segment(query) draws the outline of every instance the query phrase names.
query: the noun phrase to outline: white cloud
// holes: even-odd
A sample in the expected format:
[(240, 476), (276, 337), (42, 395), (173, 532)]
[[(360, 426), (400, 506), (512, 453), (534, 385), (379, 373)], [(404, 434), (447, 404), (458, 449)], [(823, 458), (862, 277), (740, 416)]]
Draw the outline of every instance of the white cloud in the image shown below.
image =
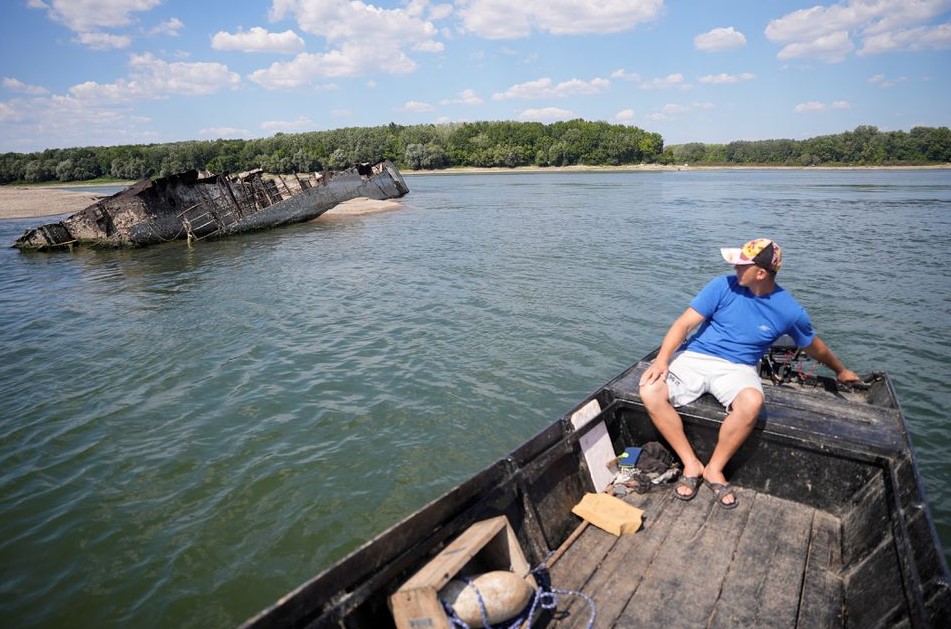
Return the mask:
[(732, 27), (726, 28), (716, 28), (696, 36), (694, 39), (694, 47), (698, 50), (705, 52), (716, 52), (735, 49), (745, 46), (746, 42), (746, 38), (741, 32), (737, 31)]
[(554, 107), (548, 107), (546, 108), (528, 109), (521, 112), (517, 117), (521, 120), (543, 122), (550, 122), (573, 119), (575, 116), (572, 111)]
[(75, 85), (69, 89), (69, 98), (88, 103), (112, 104), (136, 101), (162, 99), (172, 95), (207, 95), (226, 88), (236, 88), (240, 83), (240, 77), (222, 64), (207, 62), (179, 62), (169, 63), (148, 54), (132, 55), (129, 63), (131, 70), (128, 78), (120, 79), (113, 83), (103, 84), (89, 81)]
[(37, 138), (56, 138), (57, 145), (68, 146), (101, 145), (104, 137), (110, 138), (113, 143), (144, 143), (156, 141), (156, 135), (147, 126), (152, 122), (148, 117), (131, 114), (127, 108), (104, 106), (68, 96), (54, 95), (51, 96), (11, 102), (10, 116), (5, 116), (0, 106), (0, 118), (19, 123), (18, 127), (4, 129), (5, 136), (12, 139), (10, 144), (20, 144), (28, 148), (36, 143)]
[(823, 103), (815, 101), (808, 101), (810, 102), (801, 103), (797, 105), (794, 109), (795, 112), (800, 113), (814, 111), (821, 111), (827, 109), (827, 106)]
[(479, 105), (484, 103), (483, 99), (479, 97), (474, 89), (467, 89), (462, 91), (457, 99), (447, 99), (440, 101), (440, 104), (447, 105), (457, 104), (474, 105)]
[(857, 54), (863, 55), (897, 51), (920, 51), (932, 49), (937, 50), (951, 49), (951, 24), (942, 24), (936, 26), (922, 27), (873, 35), (865, 39), (862, 47)]
[(679, 73), (675, 73), (662, 78), (658, 78), (640, 83), (640, 87), (644, 89), (668, 89), (672, 88), (681, 89), (691, 89), (690, 85), (683, 82), (683, 75)]
[(21, 111), (17, 109), (14, 105), (8, 102), (0, 102), (0, 121), (13, 121), (20, 120), (22, 117)]
[(492, 95), (493, 100), (525, 99), (560, 98), (577, 95), (590, 95), (599, 93), (610, 87), (610, 81), (600, 78), (595, 78), (590, 81), (583, 81), (579, 79), (573, 79), (554, 85), (548, 77), (515, 85), (502, 92)]
[(245, 129), (229, 127), (207, 127), (199, 130), (199, 134), (206, 137), (229, 139), (241, 138), (249, 136), (250, 132)]
[(23, 82), (15, 78), (5, 77), (2, 82), (3, 88), (19, 93), (33, 95), (41, 95), (45, 94), (49, 91), (42, 86), (30, 85)]
[[(438, 41), (439, 31), (430, 19), (423, 18), (429, 4), (420, 0), (412, 2), (404, 8), (385, 9), (355, 0), (322, 0), (318, 2), (306, 2), (299, 0), (273, 0), (269, 15), (272, 20), (295, 19), (300, 30), (325, 39), (332, 46), (324, 53), (302, 53), (291, 61), (274, 63), (249, 75), (250, 80), (268, 89), (290, 89), (311, 85), (315, 79), (349, 77), (380, 73), (398, 75), (414, 72), (418, 66), (404, 51), (408, 49), (420, 52), (441, 52), (444, 46)], [(439, 6), (430, 10), (430, 16), (446, 16), (452, 14), (451, 7)]]
[(813, 58), (829, 62), (841, 61), (856, 48), (853, 39), (863, 42), (859, 54), (870, 54), (891, 51), (907, 51), (931, 49), (943, 49), (951, 47), (951, 27), (947, 24), (935, 26), (923, 26), (926, 22), (941, 16), (951, 5), (947, 0), (845, 0), (829, 6), (818, 5), (807, 9), (801, 9), (769, 22), (765, 30), (766, 39), (783, 46), (778, 55), (778, 59)]
[(361, 44), (347, 44), (336, 50), (321, 54), (313, 53), (302, 53), (289, 62), (276, 62), (267, 68), (254, 71), (247, 77), (252, 81), (268, 89), (289, 89), (311, 85), (315, 78), (333, 78), (352, 77), (373, 73), (404, 74), (414, 71), (417, 66), (413, 61), (400, 51), (381, 49), (374, 46), (372, 42)]
[[(131, 36), (127, 34), (105, 33), (102, 29), (113, 29), (126, 27), (136, 22), (132, 14), (149, 11), (161, 4), (163, 0), (49, 0), (45, 2), (41, 0), (27, 0), (27, 7), (45, 11), (50, 19), (63, 25), (78, 35), (71, 41), (95, 50), (106, 50), (128, 48), (132, 42)], [(178, 18), (172, 18), (147, 31), (149, 35), (163, 34), (177, 37), (179, 30), (185, 26)]]
[(398, 49), (434, 39), (439, 33), (433, 22), (420, 17), (418, 6), (413, 4), (409, 9), (384, 9), (358, 1), (338, 0), (322, 0), (318, 2), (305, 2), (297, 0), (273, 0), (269, 15), (272, 20), (277, 21), (290, 17), (295, 18), (299, 26), (304, 32), (325, 38), (330, 42), (350, 42), (367, 41), (384, 48)]
[(308, 130), (313, 129), (315, 125), (307, 116), (301, 116), (296, 119), (291, 121), (281, 121), (279, 120), (265, 121), (260, 124), (260, 129), (270, 132), (280, 132), (278, 131), (289, 132)]
[(839, 31), (805, 41), (787, 44), (777, 55), (777, 59), (786, 60), (798, 58), (815, 58), (829, 63), (842, 62), (854, 49), (854, 45), (846, 31)]
[(42, 2), (32, 0), (27, 4), (31, 8), (46, 10), (49, 18), (62, 24), (74, 32), (89, 32), (104, 28), (113, 28), (127, 26), (132, 22), (131, 13), (148, 11), (161, 4), (162, 0), (49, 0)]
[(823, 111), (831, 109), (839, 110), (850, 109), (852, 105), (847, 101), (842, 100), (832, 101), (831, 104), (815, 101), (811, 101), (799, 104), (793, 109), (797, 113), (803, 113)]
[(84, 32), (79, 34), (72, 40), (75, 42), (95, 50), (104, 50), (125, 48), (131, 45), (131, 38), (128, 36), (94, 32)]
[(628, 73), (624, 68), (612, 71), (611, 78), (613, 79), (617, 79), (638, 82), (642, 81), (640, 75), (636, 73)]
[(663, 11), (663, 0), (602, 0), (598, 2), (579, 2), (575, 0), (524, 0), (514, 3), (509, 0), (459, 0), (456, 4), (465, 30), (487, 39), (508, 39), (526, 37), (534, 30), (559, 35), (592, 34), (614, 33), (632, 29), (639, 24), (659, 19)]
[(635, 119), (635, 111), (629, 108), (620, 111), (615, 115), (615, 119), (619, 122), (623, 124), (627, 124), (633, 122)]
[(645, 117), (652, 122), (658, 122), (665, 121), (699, 110), (709, 110), (715, 107), (712, 103), (706, 102), (695, 102), (691, 103), (672, 103), (666, 104), (654, 112)]
[(731, 84), (755, 79), (755, 74), (747, 72), (736, 75), (731, 75), (723, 73), (716, 75), (706, 75), (698, 78), (698, 82), (709, 84)]
[(442, 52), (445, 48), (443, 43), (435, 40), (426, 40), (428, 41), (421, 42), (412, 46), (412, 49), (416, 51), (434, 53)]
[(178, 36), (180, 31), (184, 26), (183, 22), (177, 18), (172, 18), (147, 31), (149, 35), (159, 35)]
[(448, 18), (454, 11), (453, 5), (447, 3), (445, 4), (439, 4), (428, 7), (430, 19), (441, 20)]
[(868, 82), (881, 88), (888, 88), (896, 86), (898, 83), (906, 81), (908, 77), (900, 77), (897, 79), (887, 79), (884, 74), (878, 74), (868, 79)]
[(254, 27), (246, 32), (242, 31), (231, 33), (220, 31), (213, 36), (211, 42), (212, 49), (226, 51), (284, 53), (296, 53), (305, 49), (305, 41), (291, 29), (280, 33), (272, 33), (261, 27)]
[(435, 108), (430, 104), (418, 101), (407, 101), (401, 108), (402, 111), (417, 113), (419, 113), (435, 111)]

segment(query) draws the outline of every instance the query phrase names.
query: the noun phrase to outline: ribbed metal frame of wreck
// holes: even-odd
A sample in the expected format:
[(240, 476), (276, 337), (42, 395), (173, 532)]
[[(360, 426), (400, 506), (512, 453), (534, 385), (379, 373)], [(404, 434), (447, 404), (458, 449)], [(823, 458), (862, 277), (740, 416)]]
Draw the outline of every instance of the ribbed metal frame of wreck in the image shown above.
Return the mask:
[(260, 230), (313, 219), (342, 202), (361, 197), (379, 200), (399, 198), (409, 191), (400, 173), (391, 162), (385, 160), (372, 165), (357, 165), (343, 171), (289, 175), (273, 175), (257, 170), (243, 175), (225, 176), (191, 171), (154, 180), (143, 180), (112, 196), (101, 200), (57, 223), (46, 224), (28, 231), (13, 245), (21, 249), (46, 250), (80, 245), (98, 247), (140, 247), (181, 239), (219, 238), (247, 231)]

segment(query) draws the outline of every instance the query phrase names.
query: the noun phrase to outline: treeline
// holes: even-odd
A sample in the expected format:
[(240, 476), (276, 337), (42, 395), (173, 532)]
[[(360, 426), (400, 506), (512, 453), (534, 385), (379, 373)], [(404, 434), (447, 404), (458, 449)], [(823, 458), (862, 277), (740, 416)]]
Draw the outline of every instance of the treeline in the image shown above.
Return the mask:
[(859, 126), (854, 131), (816, 137), (799, 141), (786, 139), (755, 141), (737, 141), (726, 144), (691, 143), (667, 147), (662, 159), (668, 163), (706, 165), (772, 165), (795, 166), (842, 165), (877, 166), (900, 165), (922, 165), (951, 162), (951, 130), (947, 127), (915, 127), (909, 132), (899, 131), (883, 132), (874, 126)]
[(441, 169), (453, 167), (493, 167), (589, 165), (618, 165), (657, 161), (663, 153), (663, 137), (634, 127), (578, 120), (550, 124), (507, 122), (477, 122), (456, 124), (365, 127), (293, 134), (280, 133), (265, 139), (197, 141), (144, 145), (50, 149), (35, 153), (7, 153), (0, 156), (0, 183), (23, 182), (80, 181), (106, 177), (129, 179), (163, 176), (191, 169), (203, 169), (218, 173), (246, 171), (257, 167), (276, 174), (341, 169), (356, 163), (388, 159), (405, 169)]
[(167, 175), (191, 169), (203, 169), (215, 172), (238, 172), (259, 168), (278, 173), (337, 170), (356, 163), (388, 158), (404, 169), (422, 170), (467, 167), (569, 166), (574, 165), (611, 166), (647, 163), (673, 164), (814, 166), (819, 165), (919, 165), (951, 162), (951, 131), (946, 127), (917, 127), (909, 131), (880, 132), (875, 126), (860, 126), (853, 131), (801, 140), (738, 141), (727, 144), (691, 143), (665, 147), (662, 136), (635, 127), (577, 120), (556, 123), (480, 122), (433, 125), (390, 125), (293, 134), (280, 133), (266, 139), (193, 141), (160, 144), (50, 149), (33, 153), (7, 153), (0, 155), (0, 183), (27, 182), (82, 181), (106, 177), (133, 180)]

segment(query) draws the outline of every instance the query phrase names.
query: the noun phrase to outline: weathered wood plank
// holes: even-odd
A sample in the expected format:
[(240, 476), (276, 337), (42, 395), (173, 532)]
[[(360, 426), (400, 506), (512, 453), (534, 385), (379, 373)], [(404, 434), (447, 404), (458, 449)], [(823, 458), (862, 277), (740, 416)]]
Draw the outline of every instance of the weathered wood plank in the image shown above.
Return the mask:
[(712, 629), (752, 626), (761, 627), (795, 627), (800, 604), (800, 598), (814, 512), (813, 508), (758, 493), (752, 503), (749, 518), (735, 551), (736, 559), (731, 565), (722, 584), (722, 591), (707, 625)]
[[(619, 538), (589, 525), (583, 533), (571, 546), (560, 559), (550, 570), (552, 587), (562, 590), (573, 591), (584, 591), (589, 589), (589, 581), (600, 569), (606, 557), (615, 552), (615, 547)], [(574, 618), (581, 617), (587, 619), (590, 615), (586, 601), (581, 597), (566, 595), (559, 595), (554, 621), (548, 626), (561, 628), (569, 626)]]
[(806, 629), (812, 627), (841, 627), (845, 625), (844, 610), (844, 588), (841, 576), (841, 524), (839, 519), (825, 512), (817, 511), (814, 515), (809, 553), (805, 571), (804, 584), (797, 626)]
[[(669, 492), (656, 492), (642, 495), (632, 494), (627, 497), (627, 502), (645, 511), (643, 526), (636, 534), (622, 536), (616, 539), (611, 550), (604, 558), (596, 573), (591, 576), (583, 591), (594, 599), (596, 604), (597, 626), (612, 626), (620, 615), (631, 596), (641, 582), (641, 577), (670, 533), (674, 520), (678, 518), (685, 503), (674, 499)], [(572, 601), (571, 605), (559, 606), (559, 611), (567, 612), (559, 618), (556, 626), (560, 629), (569, 629), (586, 626), (590, 616), (588, 605), (578, 601)], [(608, 533), (594, 529), (591, 534), (602, 538), (611, 537)]]
[(738, 489), (739, 505), (735, 510), (725, 510), (716, 505), (709, 489), (701, 488), (699, 495), (691, 502), (677, 501), (681, 511), (670, 523), (670, 532), (642, 575), (641, 586), (634, 593), (615, 624), (619, 626), (704, 626), (719, 596), (720, 585), (728, 569), (749, 513), (751, 501), (750, 494), (742, 489)]
[[(598, 626), (611, 626), (606, 620), (616, 618), (636, 587), (633, 578), (638, 576), (646, 564), (663, 542), (669, 530), (668, 516), (665, 507), (670, 501), (668, 493), (662, 491), (643, 495), (631, 494), (625, 500), (645, 512), (643, 526), (636, 534), (618, 537), (591, 526), (551, 570), (553, 585), (561, 589), (578, 590), (593, 598), (597, 609)], [(558, 611), (550, 627), (561, 629), (586, 626), (590, 616), (589, 605), (581, 596), (560, 596), (558, 603)], [(616, 574), (622, 575), (617, 584), (624, 590), (618, 594), (605, 586), (605, 581), (616, 580)]]
[(582, 590), (606, 557), (612, 550), (617, 538), (607, 534), (603, 536), (591, 534), (593, 527), (589, 526), (549, 571), (553, 586), (561, 589), (572, 590)]

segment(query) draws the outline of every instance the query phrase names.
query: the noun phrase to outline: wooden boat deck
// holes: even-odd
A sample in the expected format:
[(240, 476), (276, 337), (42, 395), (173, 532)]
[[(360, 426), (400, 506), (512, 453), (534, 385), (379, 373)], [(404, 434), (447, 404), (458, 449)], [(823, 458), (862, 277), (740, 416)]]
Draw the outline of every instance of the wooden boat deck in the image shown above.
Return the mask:
[[(694, 500), (687, 502), (674, 498), (671, 490), (657, 489), (645, 495), (629, 494), (623, 500), (645, 511), (642, 528), (636, 534), (617, 537), (590, 524), (550, 568), (553, 588), (580, 591), (595, 600), (595, 627), (651, 627), (674, 626), (707, 627), (843, 627), (844, 590), (840, 575), (841, 540), (839, 519), (815, 508), (745, 488), (738, 488), (739, 505), (731, 511), (718, 507), (709, 488), (702, 487)], [(585, 627), (592, 616), (589, 604), (580, 596), (561, 595), (550, 628)]]

